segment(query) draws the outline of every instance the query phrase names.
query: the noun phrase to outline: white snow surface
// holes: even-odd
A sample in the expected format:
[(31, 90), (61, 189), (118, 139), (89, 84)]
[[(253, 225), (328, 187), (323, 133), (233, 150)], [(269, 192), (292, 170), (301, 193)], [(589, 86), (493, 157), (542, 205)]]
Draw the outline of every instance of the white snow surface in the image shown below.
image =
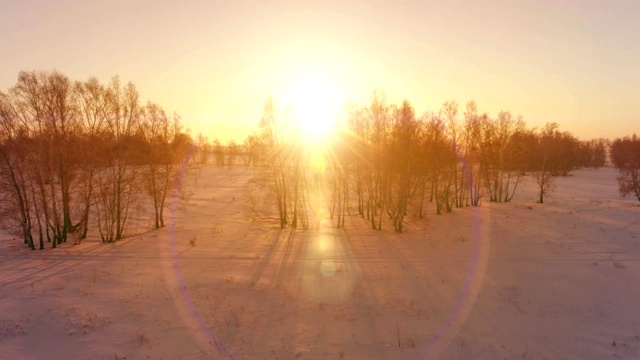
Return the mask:
[(152, 223), (142, 213), (131, 228), (142, 233), (111, 244), (101, 244), (94, 234), (80, 245), (33, 251), (8, 234), (0, 235), (0, 359), (517, 359), (640, 359), (640, 202), (618, 196), (615, 170), (610, 168), (576, 170), (571, 176), (557, 178), (555, 192), (542, 204), (537, 204), (536, 183), (528, 178), (510, 203), (490, 203), (484, 199), (479, 208), (467, 207), (437, 217), (430, 204), (425, 220), (407, 216), (405, 232), (397, 235), (389, 224), (383, 231), (371, 230), (367, 222), (355, 214), (347, 217), (345, 229), (335, 229), (326, 212), (319, 214), (319, 229), (306, 230), (279, 229), (277, 221), (257, 218), (247, 205), (247, 189), (253, 171), (242, 167), (227, 169), (205, 167), (196, 178), (185, 179), (189, 198), (172, 200), (172, 210), (167, 210), (167, 228), (144, 232)]

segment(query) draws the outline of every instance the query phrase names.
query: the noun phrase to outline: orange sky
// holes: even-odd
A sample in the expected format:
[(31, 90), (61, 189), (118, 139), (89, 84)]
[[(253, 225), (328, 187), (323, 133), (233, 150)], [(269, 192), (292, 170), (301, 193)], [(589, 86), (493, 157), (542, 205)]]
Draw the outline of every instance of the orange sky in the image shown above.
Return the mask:
[(117, 73), (122, 80), (135, 82), (143, 98), (155, 101), (171, 112), (178, 111), (194, 135), (201, 131), (211, 138), (242, 140), (258, 123), (264, 101), (270, 95), (284, 108), (293, 89), (300, 89), (299, 79), (313, 77), (336, 87), (336, 92), (353, 101), (366, 102), (373, 90), (382, 90), (391, 102), (408, 99), (419, 113), (438, 110), (445, 100), (453, 99), (462, 105), (473, 98), (481, 111), (495, 115), (500, 109), (523, 115), (530, 127), (554, 121), (581, 138), (617, 137), (639, 131), (640, 65), (640, 2), (632, 1), (321, 1), (4, 1), (0, 3), (0, 89), (5, 90), (15, 83), (19, 70), (59, 70), (74, 79), (85, 79), (93, 74), (104, 82)]

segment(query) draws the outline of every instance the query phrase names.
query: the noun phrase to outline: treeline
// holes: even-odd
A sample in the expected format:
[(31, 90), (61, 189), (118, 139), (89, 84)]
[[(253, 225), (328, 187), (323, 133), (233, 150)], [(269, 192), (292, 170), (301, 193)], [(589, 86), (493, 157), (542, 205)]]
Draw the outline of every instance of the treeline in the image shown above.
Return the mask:
[(252, 135), (247, 137), (243, 143), (239, 144), (234, 140), (230, 140), (225, 146), (217, 139), (210, 141), (208, 137), (200, 133), (195, 139), (195, 143), (197, 151), (195, 155), (195, 160), (198, 165), (204, 165), (209, 163), (213, 163), (218, 167), (231, 167), (240, 163), (246, 166), (264, 163), (264, 157), (260, 154), (259, 150), (262, 145), (257, 134)]
[(168, 116), (161, 106), (152, 102), (142, 103), (136, 87), (131, 83), (123, 85), (116, 76), (108, 84), (102, 84), (95, 77), (84, 81), (73, 81), (59, 72), (21, 72), (15, 85), (0, 95), (0, 225), (11, 233), (22, 237), (29, 247), (43, 249), (47, 241), (53, 247), (68, 240), (71, 234), (78, 244), (91, 230), (95, 230), (103, 242), (112, 242), (125, 237), (132, 207), (145, 198), (153, 204), (156, 229), (164, 225), (164, 210), (167, 205), (166, 201), (190, 152), (194, 147), (190, 137), (182, 131), (178, 115)]
[[(607, 156), (608, 142), (603, 139), (581, 141), (568, 132), (561, 132), (556, 124), (548, 124), (540, 129), (527, 128), (523, 120), (509, 112), (501, 112), (495, 117), (479, 112), (474, 102), (468, 103), (463, 111), (454, 101), (445, 103), (439, 112), (417, 116), (410, 103), (388, 104), (383, 95), (375, 94), (369, 105), (349, 108), (345, 127), (334, 136), (327, 157), (327, 174), (330, 197), (329, 209), (337, 227), (343, 227), (345, 216), (353, 211), (368, 221), (373, 229), (381, 230), (384, 222), (389, 221), (397, 232), (403, 232), (405, 216), (424, 217), (426, 202), (434, 203), (437, 215), (467, 206), (479, 206), (482, 199), (494, 202), (508, 202), (513, 198), (524, 176), (533, 176), (539, 188), (539, 202), (543, 204), (545, 195), (551, 190), (554, 176), (566, 175), (575, 168), (605, 166)], [(270, 99), (266, 104), (260, 132), (248, 138), (245, 144), (254, 143), (246, 149), (259, 149), (254, 157), (258, 163), (261, 159), (271, 167), (270, 187), (278, 209), (281, 228), (289, 225), (296, 227), (296, 220), (305, 215), (308, 204), (312, 204), (307, 187), (309, 183), (306, 169), (304, 144), (293, 136), (283, 137), (273, 104)]]

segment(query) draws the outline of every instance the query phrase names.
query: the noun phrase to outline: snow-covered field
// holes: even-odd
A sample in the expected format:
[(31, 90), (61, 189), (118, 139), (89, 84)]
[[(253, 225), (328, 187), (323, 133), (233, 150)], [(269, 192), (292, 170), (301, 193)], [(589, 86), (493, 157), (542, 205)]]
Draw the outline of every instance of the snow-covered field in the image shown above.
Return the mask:
[(205, 168), (189, 186), (190, 198), (174, 201), (168, 227), (106, 245), (91, 239), (78, 246), (67, 245), (55, 250), (31, 251), (17, 241), (3, 234), (0, 243), (0, 359), (399, 359), (640, 359), (640, 203), (618, 198), (615, 169), (578, 170), (572, 176), (557, 179), (556, 191), (546, 204), (536, 204), (535, 184), (528, 180), (510, 204), (483, 203), (479, 208), (456, 209), (453, 213), (436, 216), (431, 209), (425, 220), (407, 218), (407, 232), (394, 234), (390, 225), (382, 232), (370, 230), (366, 222), (355, 216), (348, 217), (345, 230), (333, 229), (327, 215), (321, 218), (319, 230), (280, 230), (276, 223), (255, 218), (246, 201), (250, 170), (239, 167), (231, 169)]

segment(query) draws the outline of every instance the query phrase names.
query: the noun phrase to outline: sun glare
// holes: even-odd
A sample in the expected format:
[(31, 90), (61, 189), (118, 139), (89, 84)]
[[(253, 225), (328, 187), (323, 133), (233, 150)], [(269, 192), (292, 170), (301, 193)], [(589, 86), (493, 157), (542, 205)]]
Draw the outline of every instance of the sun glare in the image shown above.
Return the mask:
[(289, 91), (289, 99), (293, 111), (293, 115), (303, 141), (309, 143), (324, 144), (334, 130), (337, 120), (340, 115), (340, 111), (344, 97), (341, 89), (336, 83), (332, 82), (328, 79), (317, 76), (307, 76), (299, 79), (294, 82)]

